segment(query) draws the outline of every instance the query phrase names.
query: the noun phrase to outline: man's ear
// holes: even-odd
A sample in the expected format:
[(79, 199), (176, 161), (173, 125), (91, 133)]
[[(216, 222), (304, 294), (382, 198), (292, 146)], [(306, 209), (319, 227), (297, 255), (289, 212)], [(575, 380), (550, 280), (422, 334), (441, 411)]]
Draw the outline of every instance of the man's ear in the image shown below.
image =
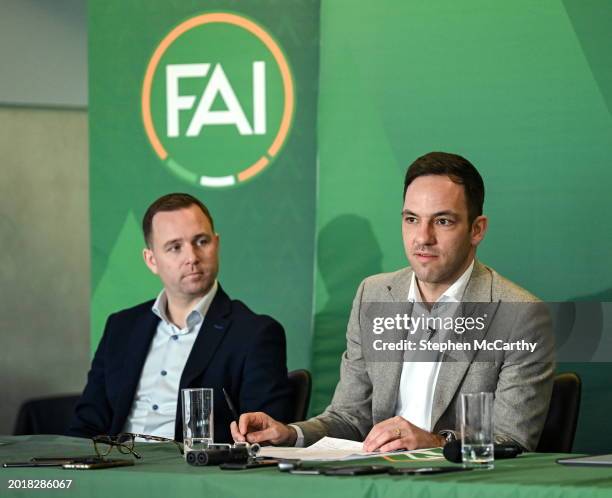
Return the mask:
[(478, 246), (480, 242), (484, 239), (488, 226), (488, 219), (485, 215), (481, 215), (476, 218), (472, 224), (471, 233), (471, 242), (474, 247)]
[(144, 248), (143, 251), (143, 258), (145, 263), (151, 272), (156, 275), (158, 274), (156, 259), (152, 250), (148, 248)]

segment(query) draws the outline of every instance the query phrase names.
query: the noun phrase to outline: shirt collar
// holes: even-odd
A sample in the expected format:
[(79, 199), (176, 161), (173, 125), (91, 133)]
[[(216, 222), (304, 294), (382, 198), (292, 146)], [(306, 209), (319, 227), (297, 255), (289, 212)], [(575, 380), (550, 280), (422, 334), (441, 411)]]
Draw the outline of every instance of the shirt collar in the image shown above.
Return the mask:
[[(472, 273), (474, 266), (474, 259), (461, 276), (440, 296), (436, 302), (460, 302), (462, 298)], [(408, 302), (422, 302), (422, 298), (416, 281), (416, 275), (413, 270), (410, 287), (408, 294)]]
[[(200, 299), (194, 306), (187, 316), (186, 323), (188, 329), (196, 325), (202, 323), (205, 316), (216, 294), (218, 287), (218, 282), (215, 280), (209, 292)], [(171, 324), (167, 316), (167, 295), (165, 289), (162, 290), (157, 297), (152, 307), (153, 313), (166, 323)]]

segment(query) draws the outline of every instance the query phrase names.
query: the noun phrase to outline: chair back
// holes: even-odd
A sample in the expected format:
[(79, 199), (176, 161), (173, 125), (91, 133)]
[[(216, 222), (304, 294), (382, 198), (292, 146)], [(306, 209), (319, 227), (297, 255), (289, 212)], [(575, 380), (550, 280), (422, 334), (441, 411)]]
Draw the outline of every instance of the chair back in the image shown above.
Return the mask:
[(52, 434), (63, 435), (67, 430), (76, 404), (80, 397), (77, 393), (72, 395), (56, 396), (33, 399), (24, 402), (21, 406), (17, 416), (14, 432), (14, 435), (47, 434)]
[(573, 445), (579, 412), (581, 395), (581, 379), (576, 373), (568, 372), (555, 375), (551, 400), (543, 431), (536, 451), (550, 453), (571, 453)]
[(308, 412), (311, 394), (312, 384), (311, 375), (309, 371), (305, 369), (299, 369), (288, 373), (289, 382), (293, 393), (293, 405), (294, 409), (293, 416), (293, 421), (300, 421), (305, 420)]

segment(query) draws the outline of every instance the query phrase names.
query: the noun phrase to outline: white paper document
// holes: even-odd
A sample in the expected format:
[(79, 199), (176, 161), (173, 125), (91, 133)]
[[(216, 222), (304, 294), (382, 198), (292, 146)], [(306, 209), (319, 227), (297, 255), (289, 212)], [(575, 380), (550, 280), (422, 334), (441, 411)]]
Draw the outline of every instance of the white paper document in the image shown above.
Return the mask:
[(325, 437), (314, 444), (305, 448), (287, 447), (274, 447), (272, 446), (262, 447), (259, 456), (281, 459), (293, 459), (305, 461), (346, 461), (362, 459), (380, 456), (405, 455), (412, 459), (419, 460), (434, 460), (443, 458), (438, 448), (431, 448), (408, 451), (378, 452), (367, 452), (363, 450), (363, 443), (355, 441), (348, 440), (329, 437)]

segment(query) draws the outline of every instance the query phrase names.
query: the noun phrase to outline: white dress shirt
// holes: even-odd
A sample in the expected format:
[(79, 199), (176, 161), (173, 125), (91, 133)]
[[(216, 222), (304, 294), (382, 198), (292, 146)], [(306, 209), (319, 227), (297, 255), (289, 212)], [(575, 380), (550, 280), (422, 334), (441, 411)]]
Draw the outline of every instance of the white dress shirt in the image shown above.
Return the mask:
[[(431, 431), (431, 415), (435, 388), (440, 367), (440, 362), (403, 362), (398, 399), (395, 413), (423, 430)], [(461, 301), (474, 267), (474, 260), (466, 270), (438, 299), (435, 303), (457, 303)], [(435, 311), (429, 312), (424, 306), (417, 304), (423, 301), (417, 285), (415, 274), (413, 272), (408, 297), (409, 302), (415, 303), (413, 309), (413, 317), (415, 313), (433, 316)], [(444, 313), (453, 315), (456, 308), (450, 309), (446, 308)]]
[(129, 415), (124, 428), (124, 432), (139, 433), (164, 437), (173, 439), (175, 434), (175, 422), (180, 380), (186, 363), (211, 303), (217, 291), (218, 285), (216, 280), (211, 289), (194, 307), (187, 315), (185, 328), (180, 329), (167, 319), (167, 296), (163, 289), (153, 305), (152, 310), (160, 319), (145, 362)]

